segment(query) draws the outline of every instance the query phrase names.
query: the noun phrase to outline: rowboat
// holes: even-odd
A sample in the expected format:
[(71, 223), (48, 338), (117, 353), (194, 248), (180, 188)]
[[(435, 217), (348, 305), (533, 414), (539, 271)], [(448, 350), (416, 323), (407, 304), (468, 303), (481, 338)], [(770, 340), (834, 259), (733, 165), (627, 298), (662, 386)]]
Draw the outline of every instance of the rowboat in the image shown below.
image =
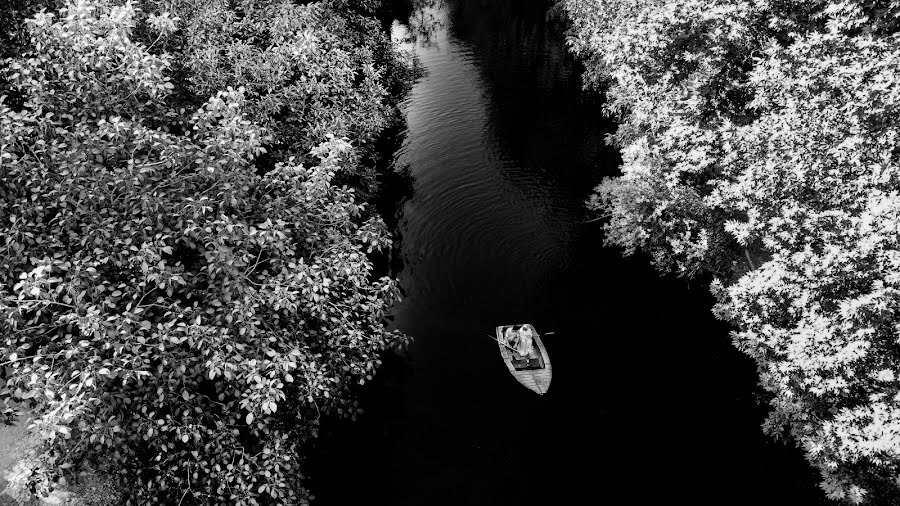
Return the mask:
[[(496, 337), (502, 357), (509, 371), (521, 384), (539, 394), (543, 394), (547, 392), (551, 383), (552, 371), (550, 360), (542, 341), (532, 325), (527, 323), (516, 325), (506, 325), (496, 327)], [(515, 332), (524, 327), (530, 329), (533, 339), (533, 345), (534, 351), (527, 357), (521, 357), (505, 343), (503, 336), (506, 329), (511, 327)]]

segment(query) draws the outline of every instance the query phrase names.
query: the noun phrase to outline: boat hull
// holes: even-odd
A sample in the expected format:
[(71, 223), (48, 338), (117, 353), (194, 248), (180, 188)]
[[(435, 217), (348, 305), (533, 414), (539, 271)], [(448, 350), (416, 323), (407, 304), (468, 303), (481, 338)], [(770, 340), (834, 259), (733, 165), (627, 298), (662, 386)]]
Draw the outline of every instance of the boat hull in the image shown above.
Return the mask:
[[(521, 325), (506, 325), (496, 327), (496, 335), (501, 355), (510, 373), (524, 386), (539, 394), (543, 394), (548, 391), (552, 377), (552, 367), (545, 346), (533, 326), (529, 324)], [(517, 354), (512, 350), (504, 345), (503, 334), (508, 327), (518, 328), (523, 327), (529, 327), (534, 337), (534, 347), (539, 357), (541, 367), (515, 366), (521, 362), (515, 360)], [(533, 360), (529, 363), (539, 362), (537, 360)]]

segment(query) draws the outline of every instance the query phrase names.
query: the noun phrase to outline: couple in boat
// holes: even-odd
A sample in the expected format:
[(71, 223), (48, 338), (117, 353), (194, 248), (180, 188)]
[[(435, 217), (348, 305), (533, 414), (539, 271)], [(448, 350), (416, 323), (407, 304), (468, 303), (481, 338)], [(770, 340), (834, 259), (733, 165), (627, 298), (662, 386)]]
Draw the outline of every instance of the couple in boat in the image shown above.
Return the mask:
[(511, 327), (507, 327), (503, 335), (506, 345), (513, 349), (516, 354), (513, 358), (517, 360), (524, 360), (538, 357), (533, 344), (535, 335), (530, 326), (523, 325), (516, 331)]

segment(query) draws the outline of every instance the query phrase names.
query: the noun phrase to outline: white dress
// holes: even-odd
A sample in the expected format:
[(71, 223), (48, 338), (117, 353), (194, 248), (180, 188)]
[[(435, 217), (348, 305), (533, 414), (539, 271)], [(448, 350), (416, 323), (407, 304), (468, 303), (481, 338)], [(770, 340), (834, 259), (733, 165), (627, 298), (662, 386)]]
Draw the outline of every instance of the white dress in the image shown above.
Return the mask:
[(533, 335), (529, 327), (522, 327), (518, 333), (518, 341), (516, 345), (516, 351), (519, 355), (524, 357), (530, 355), (533, 350)]

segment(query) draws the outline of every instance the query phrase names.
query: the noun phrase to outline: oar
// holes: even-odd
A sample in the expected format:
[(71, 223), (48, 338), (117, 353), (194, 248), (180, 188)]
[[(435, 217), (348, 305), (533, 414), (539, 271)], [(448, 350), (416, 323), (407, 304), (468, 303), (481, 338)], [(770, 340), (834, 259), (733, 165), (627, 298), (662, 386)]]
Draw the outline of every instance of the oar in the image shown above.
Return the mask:
[(492, 340), (504, 346), (513, 351), (516, 351), (516, 349), (512, 347), (507, 344), (500, 341), (495, 337), (488, 334), (485, 335), (490, 338)]

